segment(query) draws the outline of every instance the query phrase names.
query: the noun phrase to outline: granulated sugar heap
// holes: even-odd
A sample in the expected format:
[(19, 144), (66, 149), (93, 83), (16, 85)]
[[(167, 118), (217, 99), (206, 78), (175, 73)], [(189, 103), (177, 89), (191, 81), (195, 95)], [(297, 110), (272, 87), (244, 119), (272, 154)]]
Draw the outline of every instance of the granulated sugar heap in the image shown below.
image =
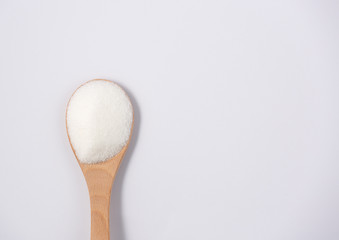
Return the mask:
[(104, 80), (94, 80), (88, 82), (80, 87), (73, 95), (70, 100), (67, 109), (66, 120), (69, 138), (78, 159), (81, 163), (93, 164), (105, 161), (118, 154), (127, 143), (130, 136), (133, 119), (133, 109), (130, 100), (124, 90), (116, 84), (110, 81)]

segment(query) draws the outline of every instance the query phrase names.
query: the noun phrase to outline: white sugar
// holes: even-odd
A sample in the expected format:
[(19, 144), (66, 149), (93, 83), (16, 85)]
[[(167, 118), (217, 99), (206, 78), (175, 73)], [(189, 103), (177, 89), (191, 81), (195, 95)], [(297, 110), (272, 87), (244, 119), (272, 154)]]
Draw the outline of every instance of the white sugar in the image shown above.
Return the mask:
[(82, 86), (74, 93), (69, 102), (67, 110), (67, 128), (70, 140), (78, 160), (82, 163), (92, 164), (102, 162), (111, 158), (121, 151), (128, 141), (130, 136), (133, 119), (133, 110), (131, 102), (125, 92), (116, 84), (110, 81), (102, 80), (95, 80), (87, 83)]

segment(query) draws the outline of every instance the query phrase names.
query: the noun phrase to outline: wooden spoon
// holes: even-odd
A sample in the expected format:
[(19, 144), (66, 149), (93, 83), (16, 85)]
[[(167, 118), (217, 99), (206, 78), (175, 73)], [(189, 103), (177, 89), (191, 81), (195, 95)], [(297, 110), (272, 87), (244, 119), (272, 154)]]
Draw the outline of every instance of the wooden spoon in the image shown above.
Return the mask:
[[(67, 110), (66, 113), (66, 126), (68, 138), (72, 149), (82, 171), (87, 183), (90, 198), (91, 214), (91, 240), (110, 240), (109, 212), (111, 191), (114, 180), (120, 164), (125, 154), (129, 144), (131, 137), (133, 128), (134, 118), (134, 113), (133, 116), (133, 121), (131, 127), (130, 136), (127, 144), (123, 147), (121, 151), (110, 159), (103, 162), (98, 163), (94, 164), (89, 164), (81, 163), (78, 158), (75, 151), (73, 146), (70, 140), (67, 124)], [(104, 80), (102, 79), (94, 79), (97, 80)]]

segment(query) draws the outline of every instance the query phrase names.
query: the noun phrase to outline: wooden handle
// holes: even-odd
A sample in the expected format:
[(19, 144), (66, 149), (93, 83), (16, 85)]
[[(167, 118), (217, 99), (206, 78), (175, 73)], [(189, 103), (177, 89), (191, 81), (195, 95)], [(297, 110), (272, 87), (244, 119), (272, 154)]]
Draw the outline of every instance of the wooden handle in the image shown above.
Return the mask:
[(86, 180), (89, 192), (90, 197), (91, 211), (91, 240), (110, 240), (110, 235), (109, 230), (110, 226), (109, 221), (109, 216), (110, 198), (112, 186), (119, 166), (127, 147), (125, 147), (120, 153), (111, 159), (105, 162), (96, 164), (79, 164), (82, 170)]
[(109, 223), (109, 199), (107, 199), (99, 197), (92, 197), (91, 200), (91, 240), (110, 240)]
[(109, 216), (110, 196), (111, 192), (112, 182), (114, 176), (102, 169), (91, 169), (86, 172), (86, 179), (92, 179), (87, 182), (90, 197), (91, 213), (91, 240), (110, 240), (109, 227)]

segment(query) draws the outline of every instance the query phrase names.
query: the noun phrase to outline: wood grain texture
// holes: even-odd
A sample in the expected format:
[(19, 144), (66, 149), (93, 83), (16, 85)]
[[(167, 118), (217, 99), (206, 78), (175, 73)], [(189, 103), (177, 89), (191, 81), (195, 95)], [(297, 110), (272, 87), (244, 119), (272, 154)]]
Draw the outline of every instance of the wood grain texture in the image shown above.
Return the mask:
[(91, 212), (91, 240), (110, 240), (109, 225), (109, 216), (110, 198), (112, 186), (114, 182), (115, 177), (120, 164), (127, 149), (127, 146), (125, 146), (120, 153), (115, 156), (111, 159), (107, 161), (101, 163), (95, 164), (85, 164), (79, 163), (82, 170), (87, 183), (90, 198)]

